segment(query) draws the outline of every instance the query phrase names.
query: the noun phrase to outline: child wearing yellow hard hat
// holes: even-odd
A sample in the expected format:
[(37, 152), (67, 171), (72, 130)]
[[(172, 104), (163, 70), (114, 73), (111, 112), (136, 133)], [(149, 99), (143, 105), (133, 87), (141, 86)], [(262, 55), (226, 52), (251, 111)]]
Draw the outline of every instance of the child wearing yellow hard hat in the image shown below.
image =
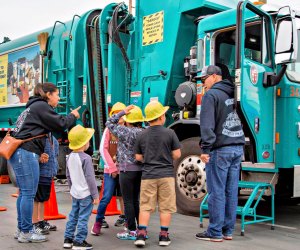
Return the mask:
[(180, 145), (179, 141), (174, 131), (163, 126), (166, 119), (165, 114), (169, 108), (168, 106), (163, 106), (159, 101), (150, 101), (145, 108), (145, 120), (149, 122), (150, 126), (137, 136), (134, 150), (135, 154), (136, 160), (143, 162), (143, 166), (140, 197), (140, 210), (138, 231), (135, 243), (136, 246), (141, 247), (145, 246), (145, 242), (147, 235), (147, 231), (146, 231), (150, 218), (151, 213), (155, 211), (158, 202), (159, 207), (161, 227), (161, 231), (159, 235), (159, 246), (168, 246), (171, 242), (168, 231), (171, 220), (171, 215), (176, 212), (176, 204), (175, 183), (173, 161), (177, 159), (181, 156)]
[[(103, 195), (100, 201), (97, 211), (96, 219), (91, 231), (91, 235), (99, 236), (101, 232), (101, 228), (108, 228), (109, 226), (105, 220), (104, 216), (108, 205), (111, 200), (113, 195), (119, 200), (120, 205), (122, 214), (120, 215), (115, 224), (115, 226), (124, 226), (125, 222), (124, 207), (122, 195), (120, 190), (119, 179), (119, 171), (117, 167), (117, 145), (118, 141), (116, 137), (106, 128), (105, 128), (103, 133), (101, 139), (99, 150), (102, 159), (104, 163)], [(112, 106), (112, 108), (109, 113), (110, 117), (115, 114), (119, 113), (121, 111), (126, 108), (125, 104), (118, 102)], [(119, 121), (119, 125), (124, 125), (124, 119), (120, 117)]]
[[(125, 208), (125, 214), (127, 222), (127, 226), (128, 230), (117, 234), (117, 238), (124, 240), (136, 240), (136, 231), (137, 227), (136, 222), (139, 216), (139, 199), (141, 176), (141, 165), (137, 163), (134, 156), (133, 149), (136, 138), (137, 135), (143, 131), (142, 124), (144, 118), (141, 109), (133, 104), (125, 108), (120, 112), (110, 117), (106, 123), (107, 128), (118, 138), (118, 166), (120, 173), (119, 180)], [(117, 122), (125, 115), (124, 119), (126, 122), (126, 126), (122, 126)]]
[(68, 135), (69, 147), (72, 151), (67, 159), (67, 163), (66, 174), (72, 198), (72, 209), (69, 215), (69, 221), (67, 222), (66, 229), (64, 236), (64, 248), (72, 248), (76, 247), (76, 249), (89, 249), (93, 246), (85, 241), (88, 233), (88, 220), (92, 212), (93, 204), (99, 203), (97, 186), (95, 180), (94, 170), (91, 156), (90, 156), (84, 152), (89, 148), (89, 142), (94, 133), (94, 129), (90, 128), (85, 128), (80, 125), (77, 125), (71, 129)]

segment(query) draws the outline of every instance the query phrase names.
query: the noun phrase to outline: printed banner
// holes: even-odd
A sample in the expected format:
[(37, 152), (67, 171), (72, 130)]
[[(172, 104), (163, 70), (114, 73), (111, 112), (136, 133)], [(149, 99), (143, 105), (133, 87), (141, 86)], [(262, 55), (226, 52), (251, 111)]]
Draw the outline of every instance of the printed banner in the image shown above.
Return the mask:
[(6, 55), (2, 55), (4, 56), (0, 56), (0, 106), (2, 105), (6, 105), (7, 103), (7, 74), (8, 56)]
[[(0, 106), (10, 105), (26, 104), (29, 98), (29, 96), (33, 96), (33, 90), (35, 86), (40, 80), (40, 73), (41, 63), (39, 49), (39, 45), (36, 45), (1, 56), (0, 62), (2, 70), (0, 70), (3, 74), (0, 73), (0, 77), (2, 77), (0, 80)], [(6, 88), (1, 88), (2, 84), (4, 84)], [(6, 61), (4, 60), (6, 57)], [(3, 101), (5, 98), (5, 102)]]

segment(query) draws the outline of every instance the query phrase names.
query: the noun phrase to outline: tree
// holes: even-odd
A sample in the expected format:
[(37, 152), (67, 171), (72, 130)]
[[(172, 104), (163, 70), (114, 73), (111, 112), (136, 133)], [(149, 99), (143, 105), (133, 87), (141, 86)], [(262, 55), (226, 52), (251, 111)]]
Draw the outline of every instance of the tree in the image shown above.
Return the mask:
[(3, 40), (3, 42), (1, 43), (0, 44), (4, 44), (5, 43), (11, 41), (9, 37), (4, 37)]

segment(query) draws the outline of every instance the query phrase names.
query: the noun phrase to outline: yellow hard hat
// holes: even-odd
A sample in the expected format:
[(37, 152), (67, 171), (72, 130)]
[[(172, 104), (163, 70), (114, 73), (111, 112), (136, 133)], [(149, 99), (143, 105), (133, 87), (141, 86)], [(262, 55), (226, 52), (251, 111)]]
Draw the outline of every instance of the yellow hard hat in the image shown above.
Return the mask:
[(80, 148), (84, 146), (90, 140), (93, 135), (95, 130), (92, 128), (84, 128), (84, 127), (80, 125), (76, 125), (76, 126), (72, 128), (69, 132), (68, 137), (69, 142), (69, 147), (71, 150), (75, 150)]
[(109, 114), (110, 118), (112, 116), (114, 112), (118, 112), (124, 110), (126, 108), (125, 104), (121, 103), (122, 102), (118, 102), (113, 105), (111, 110)]
[(130, 113), (126, 115), (124, 120), (129, 123), (143, 122), (144, 121), (144, 117), (143, 116), (142, 111), (139, 107), (134, 105), (134, 107), (131, 111), (130, 109)]
[(156, 101), (150, 101), (146, 106), (144, 111), (146, 116), (145, 121), (150, 121), (154, 120), (158, 118), (164, 114), (166, 113), (169, 108), (169, 106), (163, 106), (160, 102)]

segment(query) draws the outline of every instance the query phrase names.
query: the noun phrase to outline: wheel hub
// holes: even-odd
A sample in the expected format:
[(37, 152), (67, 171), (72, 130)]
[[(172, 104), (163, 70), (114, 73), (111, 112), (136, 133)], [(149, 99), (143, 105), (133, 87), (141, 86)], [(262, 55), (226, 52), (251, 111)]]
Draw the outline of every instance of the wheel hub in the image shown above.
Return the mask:
[(177, 185), (181, 193), (185, 195), (188, 199), (193, 200), (198, 200), (202, 199), (206, 192), (206, 181), (205, 164), (203, 163), (198, 155), (191, 155), (184, 158), (179, 164), (176, 175), (176, 179)]

